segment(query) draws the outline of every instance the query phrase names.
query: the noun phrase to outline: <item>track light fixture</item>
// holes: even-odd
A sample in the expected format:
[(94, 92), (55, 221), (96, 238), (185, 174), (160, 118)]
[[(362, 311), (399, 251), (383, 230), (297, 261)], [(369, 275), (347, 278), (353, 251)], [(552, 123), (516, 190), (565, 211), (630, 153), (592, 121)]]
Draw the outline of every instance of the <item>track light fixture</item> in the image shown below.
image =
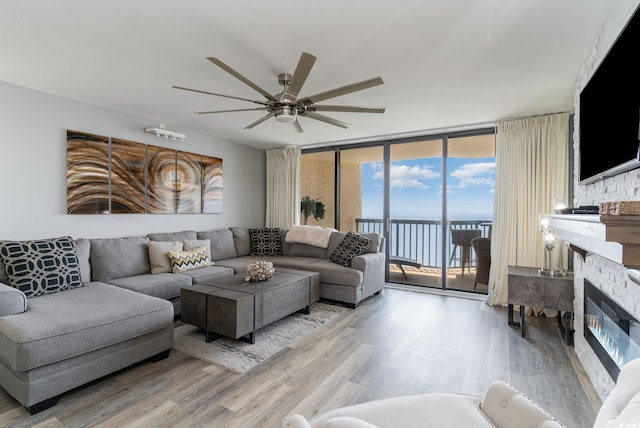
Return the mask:
[(158, 137), (164, 137), (164, 138), (182, 142), (186, 137), (186, 135), (171, 131), (166, 129), (164, 124), (160, 124), (160, 128), (145, 128), (144, 131), (150, 133), (154, 134)]

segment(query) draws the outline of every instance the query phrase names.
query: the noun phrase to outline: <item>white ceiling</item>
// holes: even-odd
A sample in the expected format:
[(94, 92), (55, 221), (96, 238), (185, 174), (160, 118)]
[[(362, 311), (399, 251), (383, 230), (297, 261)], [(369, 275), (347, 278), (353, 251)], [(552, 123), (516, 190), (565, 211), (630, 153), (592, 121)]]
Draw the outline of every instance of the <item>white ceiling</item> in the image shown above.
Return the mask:
[[(193, 131), (264, 149), (290, 144), (305, 146), (377, 139), (381, 136), (407, 135), (491, 124), (502, 119), (573, 110), (575, 76), (590, 52), (615, 1), (599, 0), (296, 0), (281, 2), (266, 0), (213, 1), (209, 0), (120, 0), (98, 1), (74, 0), (0, 0), (0, 80), (150, 119), (147, 127), (161, 124), (180, 132)], [(204, 58), (214, 55), (269, 92), (279, 93), (278, 73), (292, 73), (303, 50), (318, 58), (299, 96), (303, 97), (381, 75), (386, 84), (322, 102), (328, 104), (387, 107), (385, 114), (325, 113), (353, 125), (347, 130), (306, 118), (299, 118), (305, 133), (298, 134), (292, 126), (271, 119), (250, 130), (242, 129), (265, 114), (259, 111), (198, 115), (195, 111), (257, 107), (251, 103), (172, 89), (173, 84), (251, 99), (265, 98)]]

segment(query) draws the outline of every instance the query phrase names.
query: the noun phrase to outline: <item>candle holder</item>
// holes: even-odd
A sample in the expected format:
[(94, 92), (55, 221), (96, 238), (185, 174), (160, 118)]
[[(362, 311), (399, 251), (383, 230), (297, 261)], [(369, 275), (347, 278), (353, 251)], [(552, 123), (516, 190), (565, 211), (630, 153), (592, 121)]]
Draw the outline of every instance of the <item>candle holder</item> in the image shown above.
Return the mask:
[(569, 271), (562, 269), (555, 269), (552, 264), (551, 257), (552, 252), (556, 245), (558, 239), (554, 229), (552, 228), (546, 227), (542, 229), (543, 237), (543, 241), (546, 252), (546, 266), (539, 269), (540, 274), (552, 276), (566, 276)]

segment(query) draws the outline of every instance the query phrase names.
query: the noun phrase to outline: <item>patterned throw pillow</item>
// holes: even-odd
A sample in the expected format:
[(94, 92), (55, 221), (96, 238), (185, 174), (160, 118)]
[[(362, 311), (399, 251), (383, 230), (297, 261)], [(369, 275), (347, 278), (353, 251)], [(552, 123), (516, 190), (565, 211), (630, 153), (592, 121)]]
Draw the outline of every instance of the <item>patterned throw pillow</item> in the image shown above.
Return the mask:
[(360, 255), (364, 254), (371, 243), (371, 239), (368, 238), (353, 232), (348, 232), (336, 249), (330, 256), (331, 261), (347, 267), (349, 267), (353, 258)]
[(252, 256), (282, 256), (281, 230), (278, 228), (261, 228), (259, 229), (249, 229), (251, 252)]
[(61, 291), (82, 286), (79, 264), (75, 248), (75, 244), (71, 236), (51, 239), (28, 241), (6, 241), (0, 242), (0, 255), (9, 284), (23, 292), (28, 298)]
[(168, 255), (170, 259), (173, 273), (175, 274), (204, 267), (210, 266), (211, 262), (206, 250), (206, 247), (202, 246), (192, 250), (184, 251), (169, 251)]
[(149, 246), (149, 256), (151, 267), (151, 274), (168, 273), (172, 272), (172, 268), (171, 261), (169, 257), (169, 251), (179, 252), (183, 250), (183, 241), (149, 241), (148, 248)]

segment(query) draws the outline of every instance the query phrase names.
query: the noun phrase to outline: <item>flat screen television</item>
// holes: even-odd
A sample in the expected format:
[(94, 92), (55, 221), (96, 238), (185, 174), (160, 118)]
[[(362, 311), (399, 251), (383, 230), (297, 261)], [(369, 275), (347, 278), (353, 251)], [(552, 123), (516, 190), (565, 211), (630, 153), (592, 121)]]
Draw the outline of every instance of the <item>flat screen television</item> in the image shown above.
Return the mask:
[(579, 184), (588, 184), (636, 168), (640, 168), (640, 71), (635, 64), (640, 55), (640, 13), (637, 9), (581, 92), (579, 98)]

